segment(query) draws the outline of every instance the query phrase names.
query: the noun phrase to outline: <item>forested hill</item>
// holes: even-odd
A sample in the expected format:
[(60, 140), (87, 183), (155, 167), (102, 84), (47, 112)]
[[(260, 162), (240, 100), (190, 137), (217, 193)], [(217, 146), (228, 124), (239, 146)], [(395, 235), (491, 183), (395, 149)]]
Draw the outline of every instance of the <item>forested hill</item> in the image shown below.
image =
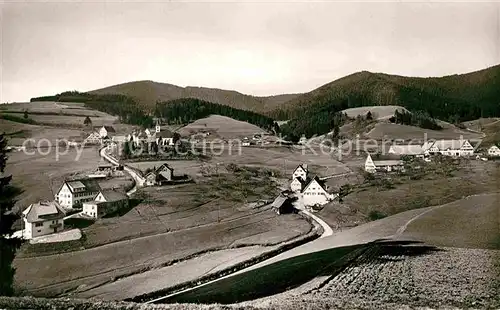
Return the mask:
[(194, 98), (184, 98), (163, 102), (157, 102), (155, 110), (155, 116), (170, 124), (185, 124), (215, 114), (229, 117), (238, 120), (247, 122), (268, 130), (279, 130), (278, 125), (271, 118), (254, 112), (238, 109), (224, 105), (201, 100)]
[(402, 106), (411, 111), (425, 111), (435, 118), (446, 120), (461, 121), (493, 116), (500, 116), (500, 65), (466, 74), (432, 78), (424, 78), (408, 77), (363, 71), (341, 78), (312, 91), (296, 97), (274, 111), (270, 115), (278, 119), (291, 119), (299, 117), (306, 111), (312, 109), (318, 109), (322, 106), (330, 106), (335, 102), (349, 108), (353, 107), (379, 105), (395, 105)]
[(87, 92), (91, 94), (116, 94), (125, 95), (131, 97), (145, 109), (150, 111), (154, 110), (156, 102), (165, 102), (176, 99), (185, 98), (194, 98), (209, 102), (213, 102), (243, 110), (247, 110), (259, 113), (265, 113), (277, 108), (286, 102), (298, 96), (298, 94), (287, 94), (263, 97), (252, 96), (243, 94), (236, 91), (201, 87), (182, 87), (171, 84), (154, 82), (155, 81), (134, 81)]

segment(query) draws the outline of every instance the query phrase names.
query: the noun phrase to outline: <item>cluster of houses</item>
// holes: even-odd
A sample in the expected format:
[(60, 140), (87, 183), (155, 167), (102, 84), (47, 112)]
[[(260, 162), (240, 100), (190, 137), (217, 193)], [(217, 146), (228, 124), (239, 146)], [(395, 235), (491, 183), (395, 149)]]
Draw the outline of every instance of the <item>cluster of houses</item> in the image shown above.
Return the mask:
[[(440, 154), (444, 156), (461, 157), (470, 157), (474, 155), (475, 149), (471, 142), (469, 140), (462, 139), (458, 140), (438, 140), (424, 143), (421, 145), (417, 144), (395, 145), (389, 147), (388, 154), (384, 155), (378, 154), (367, 154), (367, 157), (365, 161), (365, 171), (372, 173), (379, 171), (387, 172), (396, 171), (404, 170), (403, 156), (411, 156), (424, 159), (426, 161), (430, 161), (429, 156)], [(484, 154), (490, 157), (496, 157), (500, 156), (500, 148), (495, 145), (491, 145)]]
[(103, 190), (95, 179), (88, 178), (84, 179), (65, 180), (56, 193), (54, 201), (42, 201), (31, 204), (28, 208), (23, 211), (22, 216), (24, 224), (23, 237), (29, 239), (49, 234), (60, 232), (64, 229), (64, 221), (67, 211), (74, 210), (80, 211), (82, 215), (95, 219), (127, 207), (129, 203), (128, 197), (123, 193), (113, 190)]
[(111, 126), (103, 126), (95, 130), (87, 136), (84, 141), (85, 144), (100, 144), (104, 141), (108, 141), (110, 140), (117, 143), (129, 142), (130, 141), (137, 145), (144, 143), (155, 143), (159, 146), (174, 146), (174, 134), (170, 130), (163, 128), (158, 122), (154, 128), (135, 131), (127, 135), (117, 135), (115, 129)]
[(298, 200), (302, 203), (304, 207), (309, 208), (323, 205), (333, 200), (338, 197), (338, 194), (332, 194), (327, 191), (327, 186), (318, 176), (310, 177), (307, 164), (301, 164), (293, 171), (290, 186), (290, 190), (284, 191), (274, 200), (271, 206), (277, 214), (288, 213), (290, 209), (293, 209), (292, 203), (294, 200)]
[(290, 185), (291, 191), (298, 194), (303, 203), (307, 207), (325, 204), (337, 197), (333, 194), (328, 193), (326, 184), (317, 176), (311, 177), (310, 178), (307, 164), (301, 164), (296, 168), (292, 174), (292, 179)]

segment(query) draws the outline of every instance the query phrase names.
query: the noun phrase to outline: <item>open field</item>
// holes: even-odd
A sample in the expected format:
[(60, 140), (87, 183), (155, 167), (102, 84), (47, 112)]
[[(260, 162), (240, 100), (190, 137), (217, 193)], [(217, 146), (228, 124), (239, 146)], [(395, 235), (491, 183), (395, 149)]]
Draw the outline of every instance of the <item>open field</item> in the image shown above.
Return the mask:
[[(106, 283), (114, 279), (169, 265), (176, 260), (182, 260), (209, 251), (234, 248), (251, 245), (260, 245), (271, 246), (300, 236), (310, 231), (313, 227), (299, 215), (293, 214), (279, 216), (268, 206), (256, 208), (243, 201), (233, 200), (239, 197), (224, 194), (228, 189), (234, 194), (245, 195), (249, 200), (272, 197), (275, 188), (257, 175), (245, 181), (245, 175), (240, 176), (236, 173), (232, 175), (221, 176), (222, 180), (207, 180), (203, 183), (157, 188), (145, 188), (139, 195), (143, 200), (140, 204), (122, 214), (115, 217), (100, 219), (90, 226), (82, 229), (85, 239), (69, 248), (72, 252), (49, 255), (45, 254), (57, 253), (58, 248), (38, 249), (46, 256), (29, 258), (32, 254), (37, 254), (37, 249), (21, 252), (16, 259), (15, 264), (18, 268), (16, 275), (16, 285), (21, 292), (25, 290), (37, 295), (56, 295), (68, 290), (89, 288)], [(221, 254), (219, 265), (227, 264), (228, 257)], [(173, 284), (164, 279), (165, 288)], [(60, 251), (67, 251), (67, 248), (61, 247)], [(60, 264), (61, 259), (68, 263)]]
[(231, 150), (226, 143), (221, 150), (220, 146), (215, 146), (212, 153), (208, 146), (205, 154), (210, 155), (210, 159), (205, 161), (187, 160), (177, 160), (132, 162), (127, 164), (143, 171), (154, 166), (158, 166), (165, 162), (174, 168), (174, 174), (187, 174), (195, 178), (199, 173), (202, 166), (221, 164), (226, 165), (232, 163), (238, 165), (256, 167), (274, 170), (285, 178), (289, 179), (293, 171), (298, 165), (304, 163), (308, 164), (310, 172), (322, 176), (351, 172), (347, 162), (343, 163), (336, 160), (337, 153), (330, 154), (321, 152), (320, 148), (315, 148), (314, 152), (308, 149), (299, 147), (286, 147), (282, 146), (270, 147), (241, 147), (239, 150), (235, 145)]
[(494, 249), (500, 250), (500, 194), (485, 194), (470, 197), (441, 206), (431, 212), (424, 214), (407, 226), (401, 238), (411, 238), (437, 246), (450, 247)]
[(306, 295), (296, 296), (289, 294), (249, 304), (286, 309), (290, 306), (302, 304), (302, 306), (310, 305), (311, 309), (330, 308), (343, 308), (355, 303), (360, 308), (401, 308), (405, 305), (412, 307), (435, 307), (440, 308), (444, 306), (464, 308), (496, 308), (500, 305), (500, 301), (495, 284), (496, 275), (493, 271), (495, 262), (499, 257), (500, 251), (475, 249), (439, 248), (417, 245), (407, 246), (388, 246), (384, 248), (375, 250), (361, 257), (331, 279), (320, 288)]
[(500, 120), (500, 118), (481, 118), (476, 120), (463, 122), (462, 124), (468, 128), (475, 131), (482, 131), (484, 127), (490, 124), (494, 123), (498, 123)]
[(90, 109), (85, 107), (83, 103), (57, 102), (43, 101), (38, 102), (30, 102), (16, 103), (6, 104), (0, 105), (0, 113), (17, 112), (23, 112), (27, 110), (29, 114), (30, 113), (37, 114), (68, 115), (88, 116), (93, 117), (105, 117), (110, 115), (103, 112), (95, 110)]
[[(86, 116), (61, 115), (48, 115), (30, 114), (29, 118), (40, 124), (48, 125), (67, 126), (79, 126), (84, 127), (84, 121)], [(118, 117), (107, 115), (105, 116), (92, 116), (91, 118), (93, 127), (94, 126), (112, 125), (118, 121)], [(2, 114), (10, 115), (19, 116), (20, 114), (4, 113)]]
[[(209, 250), (216, 250), (244, 245), (267, 244), (290, 239), (301, 235), (310, 229), (309, 224), (304, 220), (294, 215), (278, 217), (273, 211), (269, 210), (256, 215), (241, 217), (232, 221), (224, 221), (199, 227), (127, 240), (79, 251), (33, 258), (16, 258), (15, 265), (17, 269), (16, 276), (16, 286), (20, 292), (27, 291), (35, 295), (56, 295), (69, 290), (93, 286), (106, 283), (113, 279), (149, 270), (167, 265), (173, 261), (182, 259)], [(172, 222), (165, 222), (162, 227), (166, 230)], [(135, 226), (131, 225), (123, 228), (133, 230)], [(169, 280), (165, 279), (165, 287), (169, 286)], [(107, 230), (112, 234), (113, 230)]]
[(5, 133), (9, 135), (17, 133), (24, 132), (27, 134), (31, 131), (40, 129), (40, 126), (21, 123), (14, 122), (8, 120), (0, 119), (0, 132)]
[(482, 135), (477, 133), (459, 129), (455, 127), (445, 128), (441, 130), (429, 130), (418, 127), (398, 124), (386, 123), (377, 123), (366, 135), (367, 138), (379, 140), (386, 138), (387, 139), (401, 139), (408, 140), (412, 139), (419, 140), (424, 140), (426, 134), (427, 139), (459, 139), (461, 135), (465, 139), (481, 139)]
[(111, 283), (80, 293), (76, 293), (74, 297), (83, 298), (97, 298), (101, 300), (121, 300), (161, 290), (166, 288), (166, 284), (172, 286), (189, 281), (195, 280), (201, 276), (210, 274), (244, 261), (270, 250), (272, 247), (249, 246), (249, 247), (229, 249), (206, 253), (192, 259), (180, 262), (174, 265), (156, 269), (121, 279)]
[[(456, 203), (470, 208), (483, 208), (464, 229), (459, 229), (461, 223), (470, 219), (472, 214), (454, 209), (444, 213), (446, 206), (412, 210), (336, 233), (330, 237), (319, 239), (250, 268), (229, 278), (168, 298), (169, 302), (233, 303), (263, 297), (263, 299), (245, 302), (239, 306), (258, 306), (283, 309), (294, 308), (294, 302), (319, 300), (345, 306), (352, 302), (368, 308), (373, 304), (386, 305), (436, 306), (441, 305), (465, 307), (474, 306), (481, 308), (500, 304), (500, 300), (496, 292), (498, 288), (496, 264), (500, 254), (499, 250), (436, 247), (430, 239), (440, 235), (457, 246), (490, 247), (484, 241), (498, 236), (498, 210), (493, 207), (497, 198), (486, 194), (480, 197), (471, 197)], [(431, 219), (440, 218), (443, 226), (450, 217), (459, 218), (451, 232), (444, 234), (439, 225), (434, 229)], [(392, 236), (397, 239), (381, 242), (365, 243)], [(413, 225), (426, 225), (415, 235)], [(474, 241), (467, 244), (454, 242), (461, 239)], [(421, 244), (419, 239), (428, 239), (431, 243)], [(482, 235), (482, 239), (478, 242), (476, 238)]]
[[(34, 145), (36, 146), (39, 141), (46, 139), (54, 144), (59, 139), (67, 139), (71, 137), (80, 137), (86, 134), (82, 131), (77, 129), (72, 129), (56, 128), (48, 126), (34, 125), (19, 123), (6, 120), (0, 119), (0, 132), (5, 132), (8, 136), (9, 145), (20, 146), (29, 138), (35, 140), (27, 145)], [(44, 142), (46, 146), (46, 142)]]
[(482, 142), (482, 146), (486, 147), (486, 148), (492, 145), (492, 144), (496, 144), (500, 143), (500, 121), (496, 121), (494, 122), (493, 122), (483, 126), (482, 131), (483, 132), (485, 136)]
[(400, 106), (393, 106), (387, 105), (389, 106), (369, 106), (353, 108), (346, 109), (340, 112), (346, 113), (348, 117), (354, 118), (359, 115), (364, 116), (370, 111), (374, 119), (387, 119), (393, 116), (396, 110), (400, 111), (409, 111), (405, 108)]
[(252, 137), (256, 133), (262, 133), (266, 131), (256, 126), (246, 122), (236, 120), (228, 117), (217, 115), (212, 115), (206, 118), (200, 119), (180, 129), (179, 132), (182, 136), (187, 136), (202, 131), (214, 132), (209, 137), (208, 135), (207, 140), (213, 139), (213, 135), (218, 138), (225, 139), (234, 139), (246, 137)]
[[(325, 208), (319, 213), (327, 219), (331, 219), (330, 225), (336, 225), (336, 221), (339, 211), (349, 214), (357, 214), (367, 220), (370, 212), (377, 211), (385, 215), (392, 215), (406, 210), (444, 204), (460, 199), (466, 196), (497, 191), (500, 183), (500, 166), (494, 162), (485, 162), (472, 160), (460, 163), (458, 167), (454, 168), (450, 164), (433, 162), (425, 164), (430, 168), (417, 179), (411, 179), (407, 176), (377, 176), (375, 180), (363, 183), (363, 176), (351, 176), (349, 181), (342, 179), (331, 179), (328, 183), (331, 187), (336, 188), (346, 183), (355, 185), (353, 191), (344, 198), (344, 202), (339, 206), (333, 203), (332, 208)], [(351, 168), (356, 171), (355, 167)]]
[(296, 147), (286, 147), (280, 146), (278, 147), (242, 147), (240, 155), (236, 149), (232, 149), (232, 154), (226, 150), (219, 155), (212, 155), (211, 163), (221, 162), (228, 163), (234, 163), (238, 165), (254, 166), (277, 170), (288, 179), (299, 164), (308, 164), (312, 174), (318, 174), (322, 176), (343, 173), (351, 171), (344, 164), (336, 160), (335, 154), (322, 153), (318, 147), (312, 151), (306, 148)]
[(71, 147), (67, 154), (56, 157), (56, 152), (54, 148), (46, 155), (38, 154), (29, 155), (22, 152), (17, 152), (9, 153), (9, 158), (7, 162), (6, 173), (13, 174), (13, 184), (21, 188), (23, 192), (18, 198), (15, 209), (20, 210), (26, 208), (30, 204), (43, 199), (53, 199), (55, 192), (62, 183), (65, 177), (73, 173), (85, 170), (91, 170), (96, 168), (100, 158), (97, 149), (91, 148), (84, 148), (78, 159), (78, 154), (74, 147)]

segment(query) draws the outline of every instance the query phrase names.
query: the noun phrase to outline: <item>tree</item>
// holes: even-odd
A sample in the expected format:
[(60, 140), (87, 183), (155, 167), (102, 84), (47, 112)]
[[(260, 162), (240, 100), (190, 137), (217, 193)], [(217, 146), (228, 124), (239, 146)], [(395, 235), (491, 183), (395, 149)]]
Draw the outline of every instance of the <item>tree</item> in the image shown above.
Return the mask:
[(11, 296), (13, 293), (13, 286), (12, 288), (15, 270), (12, 266), (12, 262), (14, 258), (16, 250), (21, 244), (21, 240), (17, 238), (10, 238), (13, 232), (12, 226), (18, 217), (12, 210), (15, 203), (15, 197), (20, 194), (20, 190), (9, 184), (13, 176), (3, 176), (4, 169), (6, 165), (7, 156), (6, 153), (7, 142), (4, 135), (0, 133), (0, 220), (0, 295), (7, 296)]
[(24, 119), (28, 119), (29, 118), (28, 111), (29, 110), (25, 110), (24, 113)]
[(339, 125), (337, 124), (335, 124), (333, 130), (333, 138), (337, 138), (339, 137), (340, 129)]
[(177, 144), (177, 143), (180, 139), (181, 137), (179, 133), (175, 132), (173, 133), (173, 137), (172, 141), (174, 145)]
[(368, 111), (366, 115), (366, 120), (373, 120), (373, 117), (371, 111)]
[(84, 121), (84, 125), (91, 127), (92, 126), (92, 122), (89, 116), (87, 116)]
[(123, 143), (123, 157), (126, 159), (131, 157), (132, 154), (131, 145), (134, 143), (130, 141), (127, 141)]

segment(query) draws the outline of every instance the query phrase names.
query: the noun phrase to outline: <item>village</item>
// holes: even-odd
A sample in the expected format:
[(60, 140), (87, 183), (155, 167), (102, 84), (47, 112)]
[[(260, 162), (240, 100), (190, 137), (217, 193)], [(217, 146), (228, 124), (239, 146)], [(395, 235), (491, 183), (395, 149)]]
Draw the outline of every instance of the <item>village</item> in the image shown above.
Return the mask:
[[(126, 142), (139, 146), (152, 143), (158, 148), (171, 148), (182, 138), (179, 134), (163, 128), (158, 122), (155, 128), (132, 132), (126, 135), (117, 135), (113, 126), (103, 126), (90, 133), (82, 143), (87, 146), (100, 146), (103, 162), (97, 164), (95, 171), (82, 177), (67, 179), (59, 186), (52, 201), (36, 201), (22, 211), (23, 229), (15, 234), (33, 242), (57, 242), (78, 239), (82, 234), (72, 228), (65, 229), (65, 220), (77, 218), (96, 220), (128, 208), (130, 197), (141, 186), (162, 186), (180, 184), (193, 181), (188, 175), (174, 176), (174, 169), (166, 162), (141, 173), (122, 164), (119, 157)], [(363, 169), (367, 174), (387, 174), (405, 172), (405, 162), (410, 158), (420, 161), (424, 164), (436, 156), (482, 160), (500, 158), (500, 148), (496, 145), (491, 145), (481, 153), (474, 153), (478, 146), (465, 139), (459, 140), (438, 140), (421, 144), (393, 144), (384, 152), (367, 153)], [(339, 192), (330, 190), (322, 177), (310, 173), (307, 162), (297, 166), (291, 175), (288, 188), (280, 193), (270, 205), (277, 214), (281, 214), (300, 211), (307, 212), (315, 212), (327, 204), (339, 199)], [(99, 184), (100, 181), (129, 173), (133, 177), (135, 184), (132, 189), (102, 189)], [(256, 146), (256, 141), (261, 141), (263, 134), (256, 134), (252, 137), (241, 138), (241, 146)], [(190, 138), (196, 137), (209, 136), (209, 132), (200, 132)]]

